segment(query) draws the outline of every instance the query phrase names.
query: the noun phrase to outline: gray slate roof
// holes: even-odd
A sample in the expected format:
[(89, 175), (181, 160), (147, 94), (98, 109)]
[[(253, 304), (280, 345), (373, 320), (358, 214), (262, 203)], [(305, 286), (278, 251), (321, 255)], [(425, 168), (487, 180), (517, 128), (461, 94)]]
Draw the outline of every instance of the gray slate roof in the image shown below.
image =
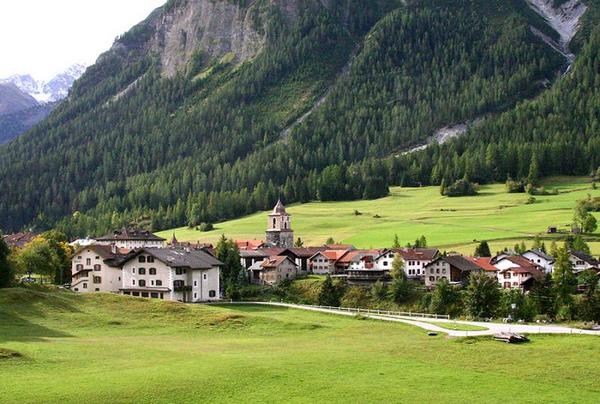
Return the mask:
[(146, 253), (153, 256), (170, 267), (178, 267), (194, 269), (209, 269), (218, 266), (223, 266), (224, 264), (211, 255), (201, 250), (191, 250), (172, 248), (168, 248), (147, 247), (134, 251), (136, 252), (128, 256), (126, 260), (123, 261), (123, 264), (138, 256), (142, 253)]
[(141, 229), (129, 228), (125, 228), (116, 230), (111, 233), (96, 239), (98, 241), (123, 241), (127, 240), (140, 241), (164, 241), (165, 239), (157, 236), (149, 231)]

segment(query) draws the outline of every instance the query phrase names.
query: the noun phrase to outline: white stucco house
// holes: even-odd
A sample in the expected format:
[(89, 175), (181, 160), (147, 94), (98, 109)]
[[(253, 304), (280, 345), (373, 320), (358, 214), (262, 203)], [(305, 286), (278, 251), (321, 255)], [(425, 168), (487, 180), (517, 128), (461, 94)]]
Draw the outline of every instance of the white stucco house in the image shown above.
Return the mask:
[(552, 274), (555, 261), (554, 257), (551, 256), (538, 249), (532, 249), (522, 254), (522, 256), (531, 262), (543, 268), (546, 274)]
[(115, 246), (95, 244), (86, 246), (78, 248), (75, 253), (72, 259), (72, 270), (71, 290), (83, 293), (101, 292), (110, 293), (118, 293), (122, 285), (122, 273), (120, 265), (120, 261), (130, 250), (120, 249)]
[(220, 268), (223, 264), (211, 255), (201, 250), (179, 249), (168, 249), (152, 247), (145, 247), (130, 254), (122, 261), (122, 285), (120, 292), (126, 295), (155, 298), (185, 302), (201, 302), (219, 300), (220, 296)]

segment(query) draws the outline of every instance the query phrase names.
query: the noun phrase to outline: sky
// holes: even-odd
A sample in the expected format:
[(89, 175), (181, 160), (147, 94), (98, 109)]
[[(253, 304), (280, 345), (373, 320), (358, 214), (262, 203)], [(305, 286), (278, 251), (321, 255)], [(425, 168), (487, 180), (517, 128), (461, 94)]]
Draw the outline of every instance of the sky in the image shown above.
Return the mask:
[(93, 64), (99, 54), (109, 49), (115, 38), (142, 20), (153, 10), (163, 4), (166, 0), (0, 0), (0, 79), (15, 74), (30, 74), (38, 80), (47, 80), (75, 63)]

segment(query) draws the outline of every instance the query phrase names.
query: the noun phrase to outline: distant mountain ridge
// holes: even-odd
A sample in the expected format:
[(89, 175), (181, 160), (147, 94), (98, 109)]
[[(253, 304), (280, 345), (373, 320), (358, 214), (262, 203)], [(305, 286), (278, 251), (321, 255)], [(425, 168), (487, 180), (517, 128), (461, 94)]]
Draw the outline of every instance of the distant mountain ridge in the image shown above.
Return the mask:
[(0, 79), (0, 84), (10, 83), (37, 100), (40, 103), (44, 103), (60, 101), (66, 97), (75, 80), (76, 80), (86, 71), (86, 66), (79, 64), (74, 64), (62, 72), (56, 75), (49, 80), (37, 80), (29, 74), (14, 75), (4, 79)]
[(0, 144), (5, 143), (28, 130), (45, 118), (56, 107), (59, 102), (68, 96), (69, 91), (73, 84), (85, 71), (86, 67), (80, 64), (74, 64), (62, 72), (56, 75), (47, 81), (37, 80), (28, 74), (14, 75), (4, 79), (0, 79)]

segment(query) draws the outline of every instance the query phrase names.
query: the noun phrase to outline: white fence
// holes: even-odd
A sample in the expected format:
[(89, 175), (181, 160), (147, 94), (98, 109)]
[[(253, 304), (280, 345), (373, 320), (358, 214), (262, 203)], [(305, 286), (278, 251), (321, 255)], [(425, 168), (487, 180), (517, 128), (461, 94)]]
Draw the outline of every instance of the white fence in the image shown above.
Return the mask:
[(450, 315), (442, 315), (425, 313), (393, 311), (377, 309), (351, 308), (343, 307), (327, 306), (317, 305), (295, 304), (274, 301), (268, 302), (232, 302), (226, 304), (246, 304), (269, 305), (269, 304), (288, 307), (294, 307), (312, 309), (320, 309), (333, 310), (356, 313), (359, 314), (369, 314), (385, 316), (411, 317), (418, 318), (443, 319), (450, 319)]

